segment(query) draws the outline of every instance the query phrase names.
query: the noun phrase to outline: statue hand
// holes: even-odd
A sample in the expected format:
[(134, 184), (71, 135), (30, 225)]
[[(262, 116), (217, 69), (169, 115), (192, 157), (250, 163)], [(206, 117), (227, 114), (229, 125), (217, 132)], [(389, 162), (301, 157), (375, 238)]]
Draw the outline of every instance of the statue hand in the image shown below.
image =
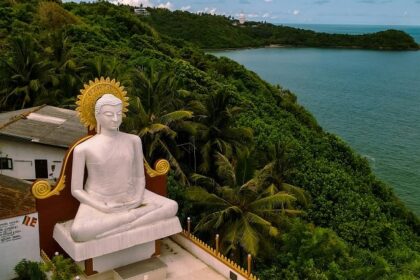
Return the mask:
[(128, 210), (136, 208), (139, 204), (139, 202), (137, 201), (131, 201), (127, 202), (105, 202), (105, 204), (106, 210), (103, 212), (112, 213), (110, 212), (115, 212), (128, 211)]

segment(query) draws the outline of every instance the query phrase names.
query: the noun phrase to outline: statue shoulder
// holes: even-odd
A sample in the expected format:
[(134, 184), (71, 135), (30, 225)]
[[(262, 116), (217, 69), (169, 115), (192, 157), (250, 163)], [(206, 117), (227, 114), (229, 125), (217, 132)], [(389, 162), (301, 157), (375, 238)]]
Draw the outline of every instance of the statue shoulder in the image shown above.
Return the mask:
[(122, 133), (126, 139), (132, 143), (136, 144), (140, 143), (141, 145), (141, 140), (139, 136), (138, 135), (126, 133), (122, 132)]
[(88, 150), (91, 145), (92, 147), (92, 141), (94, 137), (92, 137), (81, 143), (80, 143), (75, 147), (73, 152), (76, 153), (82, 153), (86, 151), (87, 148)]

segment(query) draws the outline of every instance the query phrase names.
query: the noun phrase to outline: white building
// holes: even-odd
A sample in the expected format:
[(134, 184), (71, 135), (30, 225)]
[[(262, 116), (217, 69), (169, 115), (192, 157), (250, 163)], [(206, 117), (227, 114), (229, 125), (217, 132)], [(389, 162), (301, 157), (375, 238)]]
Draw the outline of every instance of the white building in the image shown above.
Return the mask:
[(144, 6), (143, 8), (143, 4), (140, 4), (140, 7), (136, 8), (134, 8), (134, 13), (141, 16), (149, 16), (150, 14), (149, 10), (148, 12), (147, 10)]
[(15, 277), (14, 268), (18, 262), (24, 258), (33, 261), (40, 261), (39, 250), (40, 252), (39, 239), (38, 213), (35, 208), (35, 201), (30, 192), (31, 183), (26, 181), (2, 175), (0, 175), (0, 267), (0, 279), (10, 280)]
[(244, 13), (242, 11), (239, 16), (239, 24), (242, 25), (246, 22), (246, 18)]
[(43, 105), (36, 107), (10, 112), (0, 113), (0, 174), (2, 174), (21, 179), (32, 180), (39, 178), (46, 178), (53, 179), (58, 177), (60, 173), (63, 158), (69, 146), (79, 138), (87, 134), (87, 129), (81, 124), (77, 115), (76, 111)]

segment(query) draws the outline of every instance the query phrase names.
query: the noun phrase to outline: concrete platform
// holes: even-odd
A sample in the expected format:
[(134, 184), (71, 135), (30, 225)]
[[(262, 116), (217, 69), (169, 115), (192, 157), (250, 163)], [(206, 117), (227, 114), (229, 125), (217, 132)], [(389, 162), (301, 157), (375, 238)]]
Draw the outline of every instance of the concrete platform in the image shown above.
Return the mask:
[[(158, 258), (162, 263), (166, 265), (166, 279), (169, 280), (225, 280), (227, 279), (215, 271), (200, 260), (182, 248), (168, 237), (162, 240), (161, 250), (161, 254)], [(116, 280), (122, 278), (115, 278), (115, 271), (114, 270), (98, 274), (87, 277), (85, 276), (81, 277), (82, 280)], [(137, 267), (141, 262), (130, 265), (129, 271), (137, 270), (141, 272), (143, 268)], [(144, 277), (139, 279), (145, 279)], [(119, 268), (115, 270), (121, 269)]]
[(196, 280), (225, 280), (227, 279), (208, 266), (203, 262), (182, 248), (177, 244), (170, 239), (169, 238), (165, 238), (162, 243), (160, 259), (168, 265), (167, 272), (167, 279), (170, 280)]

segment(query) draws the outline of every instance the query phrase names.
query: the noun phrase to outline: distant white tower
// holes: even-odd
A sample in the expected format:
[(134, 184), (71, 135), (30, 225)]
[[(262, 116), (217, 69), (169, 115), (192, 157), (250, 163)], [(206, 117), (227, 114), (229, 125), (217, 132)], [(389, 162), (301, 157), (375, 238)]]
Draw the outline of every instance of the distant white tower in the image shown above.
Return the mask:
[(245, 15), (242, 11), (239, 16), (239, 24), (243, 25), (245, 23), (246, 19)]

